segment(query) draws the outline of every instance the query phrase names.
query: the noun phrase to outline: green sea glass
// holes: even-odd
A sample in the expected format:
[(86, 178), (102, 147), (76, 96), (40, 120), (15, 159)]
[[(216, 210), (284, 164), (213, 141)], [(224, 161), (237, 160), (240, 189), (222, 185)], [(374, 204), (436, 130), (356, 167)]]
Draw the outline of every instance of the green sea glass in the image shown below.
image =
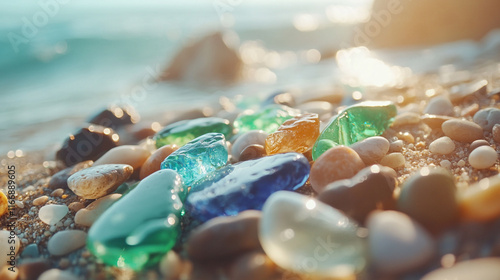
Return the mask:
[(165, 127), (154, 136), (154, 140), (156, 141), (156, 147), (159, 148), (166, 145), (170, 145), (174, 144), (178, 146), (182, 146), (194, 139), (204, 134), (213, 132), (222, 133), (227, 138), (231, 136), (233, 132), (233, 129), (228, 120), (211, 116), (210, 118), (201, 118), (176, 122)]
[(281, 124), (287, 120), (292, 118), (300, 114), (300, 111), (283, 105), (268, 105), (259, 110), (254, 112), (250, 111), (244, 112), (237, 117), (232, 125), (238, 130), (239, 133), (243, 133), (252, 130), (262, 130), (269, 134), (275, 132), (279, 128)]
[(88, 233), (87, 246), (90, 252), (106, 264), (122, 268), (129, 268), (137, 271), (145, 267), (156, 263), (174, 246), (181, 231), (180, 224), (180, 217), (183, 212), (183, 202), (181, 198), (186, 196), (187, 190), (182, 183), (180, 176), (173, 170), (161, 170), (152, 174), (143, 180), (132, 190), (115, 203), (100, 216), (90, 229)]
[(349, 107), (345, 109), (336, 116), (330, 122), (322, 132), (314, 145), (312, 152), (313, 159), (315, 160), (328, 149), (338, 145), (350, 145), (356, 142), (360, 141), (369, 137), (381, 135), (388, 127), (392, 122), (397, 113), (396, 105), (389, 101), (367, 101)]

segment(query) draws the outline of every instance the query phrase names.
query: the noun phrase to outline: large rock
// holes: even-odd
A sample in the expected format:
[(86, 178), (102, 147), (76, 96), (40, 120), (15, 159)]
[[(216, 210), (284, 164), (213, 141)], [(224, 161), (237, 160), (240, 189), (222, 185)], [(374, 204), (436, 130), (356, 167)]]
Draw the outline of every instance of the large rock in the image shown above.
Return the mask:
[(175, 55), (170, 64), (160, 77), (161, 80), (168, 81), (177, 81), (194, 82), (202, 84), (224, 84), (238, 81), (241, 77), (241, 71), (243, 67), (243, 63), (238, 52), (227, 45), (223, 35), (218, 32), (206, 36), (191, 44), (186, 46), (179, 52)]

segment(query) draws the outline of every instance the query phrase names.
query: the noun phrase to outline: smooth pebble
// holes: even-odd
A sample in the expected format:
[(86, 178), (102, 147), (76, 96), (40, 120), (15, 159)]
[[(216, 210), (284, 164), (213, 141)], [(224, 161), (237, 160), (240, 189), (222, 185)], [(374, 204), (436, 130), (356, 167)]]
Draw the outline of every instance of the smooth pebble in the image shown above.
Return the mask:
[(310, 178), (310, 182), (313, 188), (317, 192), (321, 192), (328, 184), (338, 180), (351, 178), (358, 172), (365, 167), (365, 165), (359, 155), (351, 148), (344, 146), (336, 146), (323, 153), (314, 163), (311, 169)]
[(381, 159), (380, 164), (394, 169), (404, 166), (406, 161), (405, 158), (403, 154), (398, 152), (394, 152), (386, 155)]
[(252, 130), (254, 131), (249, 131), (245, 133), (244, 133), (237, 138), (232, 145), (231, 149), (231, 153), (233, 158), (235, 161), (239, 161), (239, 157), (244, 149), (248, 146), (253, 144), (257, 144), (263, 146), (265, 146), (265, 141), (268, 135), (268, 134), (261, 130)]
[(68, 188), (67, 181), (68, 178), (75, 173), (79, 171), (92, 166), (93, 162), (93, 161), (89, 160), (88, 161), (84, 161), (76, 164), (76, 165), (69, 167), (58, 172), (52, 176), (48, 184), (48, 188), (50, 189), (54, 189), (61, 188), (66, 189)]
[(401, 152), (404, 144), (405, 143), (401, 140), (398, 140), (391, 142), (389, 148), (389, 152), (393, 153), (394, 152)]
[(242, 255), (237, 257), (230, 266), (228, 274), (229, 276), (229, 280), (244, 280), (267, 279), (272, 279), (276, 271), (276, 266), (267, 255), (262, 252), (258, 251), (254, 251)]
[(457, 119), (453, 119), (444, 122), (441, 127), (444, 134), (454, 140), (460, 142), (471, 143), (476, 140), (483, 138), (483, 130), (480, 126), (473, 122), (465, 120)]
[(400, 210), (413, 218), (430, 230), (436, 232), (446, 228), (455, 223), (458, 217), (459, 212), (456, 197), (456, 192), (455, 179), (448, 170), (441, 168), (434, 168), (424, 167), (411, 176), (403, 183), (398, 200), (398, 206)]
[(19, 265), (18, 269), (19, 273), (19, 279), (22, 280), (33, 280), (38, 279), (39, 276), (44, 272), (51, 268), (50, 261), (46, 259), (26, 259)]
[(179, 148), (175, 145), (166, 145), (159, 148), (148, 157), (148, 158), (141, 167), (139, 177), (141, 180), (153, 173), (159, 170), (160, 170), (161, 164), (164, 160), (167, 157)]
[(116, 194), (111, 194), (100, 198), (96, 200), (90, 204), (85, 208), (81, 209), (76, 213), (75, 218), (75, 224), (89, 227), (96, 221), (99, 216), (123, 195), (115, 193)]
[(367, 227), (370, 233), (368, 238), (371, 261), (378, 271), (390, 274), (397, 274), (415, 269), (430, 261), (434, 253), (434, 242), (429, 233), (416, 222), (403, 213), (395, 211), (384, 211), (371, 214), (368, 218), (367, 223)]
[(41, 221), (49, 225), (55, 225), (64, 218), (69, 211), (68, 207), (66, 205), (62, 205), (50, 204), (51, 205), (46, 205), (41, 208), (40, 209), (38, 215)]
[(80, 278), (78, 278), (69, 272), (58, 269), (51, 269), (46, 271), (37, 279), (40, 280), (77, 280)]
[(454, 107), (450, 100), (446, 97), (444, 96), (438, 96), (431, 99), (428, 104), (425, 108), (424, 110), (424, 114), (432, 114), (437, 115), (452, 116), (454, 113)]
[(143, 164), (148, 158), (151, 155), (149, 151), (139, 146), (135, 145), (123, 145), (111, 149), (98, 159), (94, 162), (94, 166), (106, 164), (124, 164), (132, 166), (134, 170), (139, 170)]
[(500, 279), (500, 258), (483, 258), (471, 260), (460, 262), (456, 264), (450, 268), (440, 268), (433, 271), (423, 276), (422, 280), (446, 280), (450, 279), (457, 280), (496, 280)]
[(177, 253), (173, 251), (170, 251), (164, 255), (161, 260), (159, 264), (159, 268), (160, 272), (163, 277), (162, 279), (166, 280), (170, 280), (179, 279), (182, 273), (182, 268), (183, 264), (181, 259)]
[(245, 161), (249, 160), (256, 159), (266, 156), (266, 151), (264, 147), (260, 145), (256, 144), (252, 144), (243, 149), (243, 150), (239, 156), (239, 161)]
[(117, 146), (118, 145), (119, 137), (111, 128), (101, 126), (99, 125), (91, 124), (81, 129), (74, 134), (69, 135), (65, 140), (60, 150), (57, 151), (56, 158), (64, 162), (66, 166), (71, 166), (80, 162), (88, 160), (95, 161), (109, 150)]
[(48, 196), (44, 195), (42, 196), (41, 196), (33, 200), (33, 205), (36, 206), (40, 206), (45, 204), (48, 200)]
[(95, 166), (79, 171), (68, 178), (68, 187), (77, 195), (86, 199), (94, 199), (102, 197), (114, 191), (117, 187), (123, 183), (132, 175), (133, 171), (132, 166), (123, 164), (106, 164)]
[(379, 165), (373, 165), (365, 168), (356, 174), (352, 179), (340, 180), (330, 184), (316, 197), (321, 201), (329, 205), (342, 211), (347, 215), (353, 218), (358, 222), (363, 223), (370, 212), (376, 209), (390, 209), (394, 208), (395, 201), (393, 195), (396, 185), (396, 179), (397, 175), (395, 171), (391, 168)]
[(480, 146), (472, 151), (469, 155), (468, 160), (470, 164), (473, 168), (480, 169), (484, 169), (492, 167), (496, 162), (498, 158), (498, 154), (497, 154), (496, 150), (489, 146)]
[(476, 123), (480, 126), (481, 126), (483, 130), (488, 131), (492, 131), (493, 126), (496, 124), (500, 124), (500, 109), (496, 108), (486, 108), (481, 110), (480, 110), (474, 115), (473, 120)]
[(380, 136), (376, 136), (374, 137), (370, 137), (363, 140), (355, 143), (350, 146), (356, 152), (366, 165), (372, 164), (378, 161), (384, 157), (387, 153), (389, 151), (390, 145), (389, 141), (385, 138)]
[(470, 151), (472, 151), (477, 148), (481, 146), (489, 146), (489, 142), (483, 139), (478, 139), (480, 140), (474, 140), (476, 141), (472, 142), (469, 148), (470, 148)]
[[(219, 258), (230, 257), (249, 250), (259, 249), (260, 245), (258, 237), (258, 226), (261, 216), (261, 212), (256, 210), (248, 210), (242, 212), (236, 216), (222, 217), (218, 217), (210, 220), (194, 230), (190, 236), (187, 245), (187, 252), (190, 258), (198, 260), (211, 260)], [(231, 247), (226, 245), (231, 243)]]
[(413, 112), (405, 112), (396, 116), (395, 119), (391, 125), (391, 127), (395, 127), (407, 125), (412, 125), (417, 124), (421, 121), (420, 116), (421, 115)]
[(55, 233), (49, 240), (48, 243), (47, 248), (50, 254), (54, 256), (61, 256), (66, 255), (84, 246), (86, 242), (87, 233), (81, 230), (66, 230)]
[(453, 141), (448, 137), (446, 135), (435, 140), (429, 145), (429, 149), (432, 153), (437, 154), (446, 155), (452, 153), (455, 149), (455, 145)]
[(458, 201), (460, 209), (461, 219), (468, 221), (486, 222), (494, 219), (500, 216), (500, 175), (497, 175), (485, 178), (458, 193)]
[(443, 123), (448, 120), (455, 119), (453, 118), (448, 116), (436, 115), (426, 114), (422, 116), (421, 117), (422, 122), (428, 126), (432, 129), (441, 129), (442, 123)]

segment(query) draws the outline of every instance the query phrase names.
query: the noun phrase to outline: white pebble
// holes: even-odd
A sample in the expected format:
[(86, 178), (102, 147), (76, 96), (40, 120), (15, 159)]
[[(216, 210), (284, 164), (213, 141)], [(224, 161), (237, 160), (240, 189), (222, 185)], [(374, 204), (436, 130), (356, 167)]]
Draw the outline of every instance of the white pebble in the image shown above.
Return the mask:
[(58, 232), (51, 237), (48, 243), (47, 248), (50, 254), (56, 256), (62, 256), (72, 252), (84, 246), (86, 242), (87, 235), (84, 231), (78, 230), (67, 230)]
[(254, 144), (265, 146), (265, 141), (268, 135), (268, 134), (261, 130), (253, 130), (245, 133), (241, 135), (236, 139), (231, 148), (231, 153), (233, 157), (233, 159), (237, 161), (239, 160), (239, 156), (244, 149), (248, 146)]
[(435, 140), (429, 145), (429, 149), (432, 153), (437, 154), (446, 155), (452, 153), (455, 149), (455, 145), (452, 139), (446, 136), (444, 136)]
[(57, 269), (51, 269), (44, 272), (39, 276), (38, 280), (77, 280), (78, 278), (70, 273), (69, 272)]
[(426, 232), (424, 228), (414, 221), (408, 216), (400, 212), (394, 211), (384, 211), (372, 214), (368, 217), (367, 226), (370, 233), (369, 238), (370, 253), (373, 264), (381, 271), (392, 273), (399, 273), (411, 270), (420, 266), (428, 261), (432, 256), (434, 252), (434, 243), (430, 234)]
[(390, 145), (389, 141), (385, 138), (380, 136), (376, 136), (374, 137), (370, 137), (361, 141), (355, 143), (351, 145), (351, 148), (356, 151), (365, 164), (372, 164), (379, 160), (385, 156), (389, 150)]
[(443, 96), (438, 96), (431, 99), (428, 104), (424, 110), (424, 114), (430, 114), (439, 115), (452, 116), (454, 112), (454, 107), (450, 100), (447, 97)]
[(412, 112), (405, 112), (396, 116), (391, 126), (394, 127), (396, 127), (406, 125), (418, 124), (421, 120), (420, 119), (420, 114), (419, 114)]
[(480, 146), (472, 151), (470, 154), (468, 159), (470, 164), (473, 168), (480, 169), (485, 169), (490, 167), (494, 165), (496, 162), (498, 158), (498, 154), (496, 152), (492, 147), (488, 146)]
[(443, 160), (440, 162), (440, 166), (448, 169), (451, 169), (451, 162), (448, 160)]
[(391, 143), (390, 144), (389, 152), (398, 152), (402, 151), (403, 145), (404, 144), (402, 140), (397, 140)]
[(69, 210), (67, 206), (65, 205), (60, 205), (50, 204), (52, 205), (47, 205), (42, 207), (39, 212), (39, 216), (40, 220), (46, 224), (51, 225), (55, 225), (67, 214)]
[(466, 162), (465, 161), (461, 159), (461, 160), (458, 161), (457, 166), (461, 167), (465, 166)]
[(383, 157), (380, 163), (382, 165), (390, 167), (394, 169), (404, 166), (406, 161), (404, 155), (401, 153), (391, 153)]

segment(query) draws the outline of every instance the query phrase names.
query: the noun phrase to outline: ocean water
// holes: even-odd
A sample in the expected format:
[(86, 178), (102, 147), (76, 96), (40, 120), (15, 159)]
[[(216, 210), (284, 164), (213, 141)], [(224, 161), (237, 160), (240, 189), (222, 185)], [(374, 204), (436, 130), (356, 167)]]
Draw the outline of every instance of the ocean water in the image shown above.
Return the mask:
[[(192, 1), (140, 0), (76, 1), (70, 0), (0, 1), (0, 155), (12, 150), (55, 150), (67, 135), (75, 131), (87, 117), (109, 104), (128, 103), (134, 106), (145, 120), (160, 120), (178, 111), (216, 103), (220, 96), (264, 96), (280, 89), (329, 86), (343, 79), (369, 83), (392, 79), (393, 69), (382, 61), (405, 66), (399, 69), (400, 74), (438, 69), (441, 65), (458, 61), (472, 61), (486, 49), (497, 54), (500, 43), (500, 33), (494, 33), (480, 44), (466, 41), (436, 47), (432, 49), (404, 50), (398, 53), (380, 51), (375, 58), (365, 50), (347, 51), (345, 58), (338, 61), (333, 58), (318, 61), (318, 54), (346, 47), (353, 34), (353, 27), (367, 16), (372, 0), (278, 0), (274, 1), (254, 0), (208, 0)], [(246, 60), (249, 68), (254, 70), (253, 78), (229, 87), (198, 87), (194, 85), (174, 83), (159, 83), (138, 94), (137, 89), (167, 66), (174, 54), (190, 41), (215, 31), (222, 31), (237, 39), (235, 44), (243, 54), (249, 51)], [(354, 73), (355, 77), (345, 77)]]
[[(171, 84), (159, 84), (131, 102), (131, 96), (144, 79), (150, 78), (166, 67), (174, 54), (188, 41), (215, 31), (230, 31), (236, 34), (240, 43), (253, 42), (269, 51), (286, 52), (294, 58), (292, 64), (301, 64), (299, 51), (311, 49), (326, 49), (338, 47), (341, 39), (348, 38), (346, 24), (333, 23), (327, 20), (326, 9), (333, 4), (361, 7), (368, 7), (369, 1), (254, 1), (159, 1), (149, 0), (103, 1), (39, 0), (0, 1), (0, 153), (16, 149), (35, 150), (58, 144), (91, 114), (112, 103), (132, 103), (143, 116), (151, 118), (174, 109), (187, 109), (215, 101), (219, 95), (250, 94), (292, 84), (280, 78), (271, 86), (267, 83), (249, 82), (232, 88), (198, 88), (187, 85)], [(305, 17), (306, 23), (315, 25), (315, 30), (304, 32), (296, 30), (297, 20)]]

